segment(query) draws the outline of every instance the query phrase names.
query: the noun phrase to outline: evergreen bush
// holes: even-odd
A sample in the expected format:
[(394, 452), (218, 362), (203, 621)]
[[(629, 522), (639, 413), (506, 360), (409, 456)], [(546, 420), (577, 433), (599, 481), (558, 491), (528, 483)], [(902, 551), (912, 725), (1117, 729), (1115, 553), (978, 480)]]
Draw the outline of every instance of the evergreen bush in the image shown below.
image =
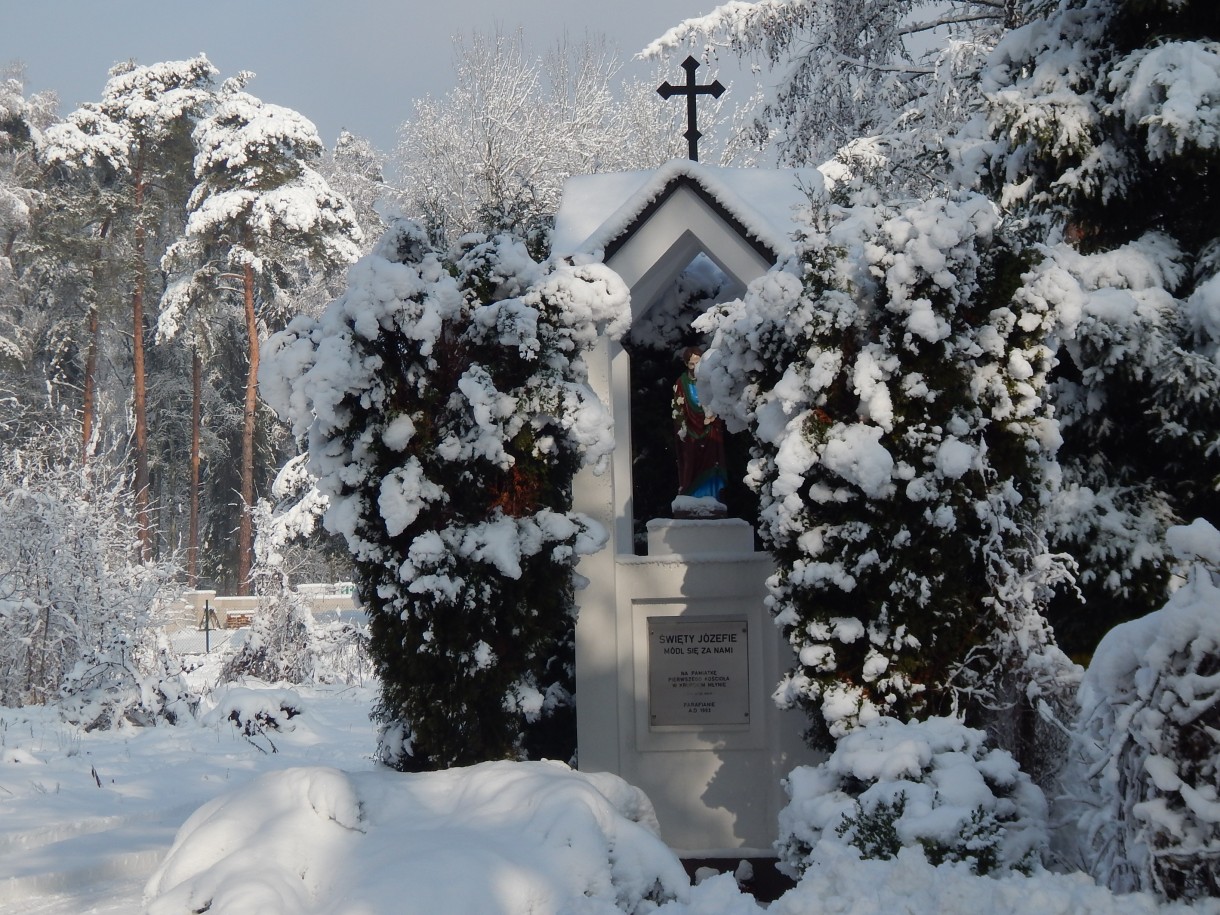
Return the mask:
[(755, 443), (747, 479), (761, 494), (760, 533), (779, 567), (768, 583), (770, 607), (792, 647), (796, 662), (775, 693), (781, 706), (803, 706), (815, 722), (811, 736), (823, 745), (880, 716), (907, 718), (962, 712), (980, 720), (1022, 717), (1021, 752), (1036, 752), (1039, 702), (1056, 709), (1068, 705), (1073, 673), (1038, 612), (1063, 566), (1046, 548), (1043, 517), (1055, 490), (1053, 455), (1059, 438), (1045, 398), (1050, 314), (1015, 297), (1030, 260), (1004, 242), (996, 207), (978, 195), (878, 205), (863, 191), (851, 207), (830, 206), (807, 234), (799, 260), (753, 284), (744, 301), (714, 308), (699, 324), (715, 334), (698, 376), (711, 390), (713, 411), (748, 429)]
[(785, 785), (791, 801), (779, 816), (780, 837), (776, 844), (784, 871), (797, 878), (818, 859), (820, 842), (851, 846), (864, 858), (892, 859), (905, 847), (920, 847), (930, 863), (963, 862), (979, 875), (1004, 870), (1028, 871), (1039, 864), (1047, 836), (1047, 804), (1042, 794), (1005, 751), (988, 747), (984, 733), (947, 717), (905, 723), (882, 717), (842, 737), (825, 763), (793, 770)]
[(370, 613), (370, 650), (380, 681), (381, 759), (401, 769), (438, 768), (533, 754), (569, 758), (573, 752), (573, 568), (580, 555), (601, 546), (605, 535), (592, 520), (571, 512), (571, 479), (583, 460), (605, 458), (612, 446), (608, 417), (585, 383), (582, 355), (603, 331), (621, 332), (628, 298), (621, 281), (598, 263), (536, 262), (520, 239), (467, 235), (452, 252), (436, 251), (419, 225), (399, 221), (349, 275), (348, 289), (317, 321), (300, 318), (269, 342), (261, 380), (264, 395), (309, 443), (310, 465), (328, 502), (323, 524), (344, 536), (356, 563), (359, 596)]

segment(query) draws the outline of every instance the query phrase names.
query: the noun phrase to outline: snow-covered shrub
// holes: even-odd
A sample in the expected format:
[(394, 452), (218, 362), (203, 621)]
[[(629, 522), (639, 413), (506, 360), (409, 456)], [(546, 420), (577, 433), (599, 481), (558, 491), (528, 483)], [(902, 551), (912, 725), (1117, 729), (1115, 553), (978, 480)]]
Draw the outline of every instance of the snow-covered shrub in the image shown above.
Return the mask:
[(1045, 397), (1050, 314), (1035, 303), (1012, 299), (1027, 263), (1002, 240), (996, 207), (976, 194), (957, 198), (829, 210), (829, 226), (811, 226), (800, 259), (754, 282), (744, 300), (713, 309), (698, 324), (716, 335), (700, 367), (700, 381), (710, 387), (712, 409), (755, 439), (748, 479), (761, 495), (760, 534), (776, 558), (779, 571), (768, 581), (769, 603), (797, 658), (775, 694), (780, 705), (805, 707), (824, 743), (882, 715), (903, 719), (956, 712), (1024, 718), (1028, 747), (1037, 746), (1034, 702), (1062, 708), (1071, 686), (1072, 667), (1057, 649), (1039, 610), (1061, 567), (1044, 542), (1042, 515), (1054, 490), (1056, 431)]
[(265, 751), (278, 752), (268, 732), (291, 731), (295, 726), (290, 721), (303, 713), (303, 703), (299, 694), (290, 689), (231, 685), (220, 687), (211, 697), (211, 707), (201, 717), (201, 723), (210, 726), (224, 726), (227, 722), (255, 746)]
[(313, 654), (313, 682), (320, 684), (342, 684), (353, 685), (362, 684), (374, 676), (369, 650), (369, 637), (367, 623), (343, 619), (320, 621), (315, 618), (311, 635), (311, 647)]
[(817, 860), (820, 843), (853, 846), (863, 858), (893, 859), (905, 847), (921, 847), (930, 863), (965, 862), (979, 875), (999, 870), (1027, 870), (1040, 863), (1040, 851), (1047, 839), (1045, 798), (1006, 751), (987, 747), (985, 734), (949, 717), (907, 723), (881, 717), (841, 738), (829, 758), (821, 765), (796, 768), (784, 783), (791, 801), (779, 816), (780, 837), (776, 844), (784, 871), (797, 877)]
[(86, 469), (63, 457), (77, 448), (52, 435), (43, 440), (41, 454), (11, 450), (0, 463), (0, 660), (0, 705), (46, 704), (66, 697), (68, 713), (90, 727), (127, 721), (142, 723), (181, 712), (176, 664), (158, 640), (154, 626), (157, 607), (174, 569), (167, 563), (142, 563), (135, 558), (136, 528), (129, 513), (132, 498), (123, 478), (109, 478), (101, 455)]
[(272, 594), (260, 594), (259, 606), (253, 616), (249, 633), (238, 649), (226, 661), (221, 673), (222, 681), (230, 682), (249, 676), (269, 682), (303, 683), (313, 679), (314, 663), (311, 647), (314, 624), (311, 611), (304, 600), (285, 588)]
[[(293, 538), (310, 533), (326, 502), (313, 487), (305, 486), (306, 491), (286, 512), (273, 512), (269, 504), (260, 500), (253, 512), (256, 533), (253, 584), (259, 602), (248, 635), (225, 663), (220, 678), (227, 683), (251, 676), (267, 682), (312, 683), (360, 682), (372, 673), (367, 650), (368, 640), (367, 627), (347, 620), (318, 624), (306, 597), (290, 587), (288, 560)], [(285, 470), (296, 474), (299, 462), (293, 461)]]
[(1069, 783), (1077, 788), (1075, 796), (1084, 851), (1095, 878), (1117, 891), (1148, 890), (1170, 899), (1220, 896), (1220, 545), (1220, 531), (1200, 519), (1190, 526), (1169, 529), (1170, 545), (1179, 558), (1192, 562), (1188, 579), (1159, 611), (1113, 628), (1099, 644), (1080, 689), (1079, 760)]
[[(323, 520), (327, 529), (343, 535), (356, 563), (359, 594), (370, 615), (370, 646), (381, 684), (382, 759), (403, 769), (449, 766), (535, 751), (526, 747), (531, 726), (572, 707), (573, 567), (579, 556), (599, 547), (605, 535), (592, 521), (571, 511), (571, 479), (583, 460), (602, 460), (613, 447), (609, 418), (586, 384), (582, 354), (608, 326), (618, 333), (626, 319), (627, 291), (615, 274), (595, 263), (535, 262), (519, 240), (468, 236), (448, 255), (434, 250), (419, 225), (399, 221), (350, 272), (347, 291), (317, 320), (300, 318), (268, 342), (261, 377), (263, 396), (308, 440), (309, 464), (327, 504)], [(547, 756), (572, 752), (566, 736)]]
[(127, 724), (142, 726), (155, 725), (159, 719), (174, 725), (194, 715), (200, 698), (187, 682), (183, 663), (161, 630), (144, 630), (134, 639), (112, 620), (102, 625), (102, 636), (66, 676), (61, 687), (60, 709), (66, 720), (80, 725), (87, 731)]
[(307, 600), (290, 589), (262, 598), (245, 639), (225, 661), (220, 676), (221, 682), (235, 682), (247, 676), (270, 682), (329, 684), (362, 682), (374, 675), (368, 649), (368, 627), (360, 622), (349, 620), (318, 621), (314, 616)]

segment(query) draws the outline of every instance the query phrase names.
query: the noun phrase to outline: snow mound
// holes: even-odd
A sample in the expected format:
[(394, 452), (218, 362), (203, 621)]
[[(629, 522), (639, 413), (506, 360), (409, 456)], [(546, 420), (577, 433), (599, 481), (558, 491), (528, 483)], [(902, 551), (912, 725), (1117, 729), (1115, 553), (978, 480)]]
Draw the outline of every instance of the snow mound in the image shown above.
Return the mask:
[[(860, 860), (855, 849), (827, 844), (822, 847), (821, 866), (808, 871), (799, 886), (770, 906), (767, 915), (808, 915), (813, 912), (850, 913), (854, 915), (891, 915), (895, 913), (938, 913), (942, 915), (1026, 915), (1032, 913), (1044, 915), (1142, 915), (1175, 912), (1216, 912), (1214, 907), (1159, 906), (1155, 898), (1147, 894), (1114, 895), (1082, 874), (1061, 875), (1042, 872), (1031, 877), (1010, 872), (996, 877), (975, 877), (966, 864), (931, 865), (919, 848), (903, 848), (892, 861)], [(665, 908), (658, 915), (670, 915)]]
[(147, 884), (148, 915), (207, 910), (212, 915), (396, 912), (402, 915), (448, 913), (644, 913), (668, 901), (686, 902), (690, 883), (677, 857), (657, 838), (652, 807), (642, 793), (611, 775), (582, 775), (559, 763), (490, 762), (463, 769), (417, 774), (389, 772), (350, 773), (327, 767), (299, 768), (268, 774), (203, 806), (183, 825), (165, 861)]

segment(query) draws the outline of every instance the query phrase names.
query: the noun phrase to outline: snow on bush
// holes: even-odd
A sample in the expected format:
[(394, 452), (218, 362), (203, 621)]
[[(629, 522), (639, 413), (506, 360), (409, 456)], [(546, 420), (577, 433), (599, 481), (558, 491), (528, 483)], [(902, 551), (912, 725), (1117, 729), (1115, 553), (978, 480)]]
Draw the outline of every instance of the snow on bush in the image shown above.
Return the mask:
[(842, 737), (825, 763), (793, 770), (785, 784), (791, 802), (780, 812), (777, 848), (783, 869), (794, 876), (804, 873), (822, 859), (824, 844), (853, 846), (863, 858), (893, 859), (904, 847), (920, 847), (931, 863), (963, 862), (979, 875), (998, 870), (1029, 870), (1039, 863), (1040, 850), (1047, 842), (1045, 798), (1006, 751), (986, 747), (986, 734), (948, 717), (908, 723), (882, 717)]
[(769, 603), (797, 658), (775, 694), (780, 705), (806, 707), (818, 729), (834, 739), (881, 715), (904, 718), (999, 706), (1016, 709), (1009, 718), (1033, 719), (1031, 702), (1061, 703), (1072, 674), (1038, 611), (1061, 566), (1046, 548), (1041, 517), (1054, 491), (1053, 453), (1059, 438), (1045, 398), (1049, 311), (1012, 300), (1026, 262), (1005, 243), (996, 209), (978, 194), (919, 202), (828, 207), (823, 223), (810, 226), (801, 259), (754, 282), (744, 300), (711, 310), (698, 324), (716, 335), (699, 369), (715, 412), (750, 432), (754, 443), (747, 480), (760, 494), (759, 530), (780, 567), (768, 583)]
[(278, 553), (268, 550), (268, 536), (264, 526), (268, 516), (268, 507), (261, 502), (255, 509), (255, 525), (259, 532), (255, 542), (254, 589), (259, 599), (249, 631), (234, 653), (228, 657), (221, 672), (221, 681), (234, 681), (246, 677), (254, 677), (267, 682), (316, 683), (356, 682), (372, 674), (367, 655), (367, 626), (359, 622), (339, 620), (323, 623), (316, 620), (306, 596), (291, 587)]
[(134, 558), (135, 526), (127, 511), (131, 497), (124, 478), (108, 475), (104, 456), (97, 456), (88, 469), (62, 457), (77, 448), (50, 434), (42, 444), (43, 452), (12, 450), (0, 461), (0, 630), (0, 704), (14, 706), (60, 702), (68, 718), (88, 728), (114, 726), (124, 723), (148, 724), (189, 711), (177, 661), (155, 631), (156, 615), (173, 570), (168, 562), (140, 562)]
[(1118, 891), (1148, 890), (1170, 899), (1220, 896), (1220, 583), (1220, 531), (1199, 519), (1188, 527), (1170, 528), (1169, 541), (1179, 558), (1193, 563), (1188, 579), (1159, 611), (1112, 629), (1100, 643), (1080, 687), (1079, 767), (1068, 783), (1086, 789), (1076, 795), (1086, 855), (1098, 880)]
[(264, 752), (278, 752), (270, 732), (282, 732), (294, 730), (292, 720), (302, 714), (304, 706), (300, 695), (294, 690), (283, 688), (271, 688), (254, 681), (250, 684), (221, 686), (206, 700), (209, 707), (199, 716), (201, 724), (208, 726), (218, 726), (227, 721), (253, 745)]
[[(311, 568), (296, 551), (315, 530), (327, 503), (304, 466), (305, 455), (290, 460), (280, 471), (273, 486), (273, 494), (281, 503), (274, 508), (264, 500), (257, 501), (252, 511), (255, 533), (252, 583), (259, 600), (249, 633), (225, 663), (220, 679), (230, 681), (250, 676), (269, 682), (312, 683), (360, 683), (374, 673), (368, 654), (368, 627), (362, 615), (350, 619), (316, 620), (306, 597), (291, 586), (290, 579), (301, 580), (301, 568)], [(323, 564), (322, 572), (334, 573)]]
[(261, 915), (306, 915), (336, 912), (463, 913), (619, 915), (654, 911), (657, 904), (686, 900), (690, 885), (679, 859), (658, 839), (652, 808), (643, 794), (610, 774), (584, 775), (557, 763), (498, 763), (431, 773), (405, 774), (383, 770), (356, 774), (322, 767), (292, 769), (266, 775), (201, 807), (182, 827), (169, 853), (145, 889), (149, 915), (206, 911), (213, 915), (257, 912)]
[(170, 724), (177, 724), (195, 714), (199, 701), (198, 695), (185, 678), (182, 658), (174, 651), (162, 630), (148, 627), (133, 636), (112, 621), (104, 626), (97, 645), (76, 663), (63, 682), (59, 704), (62, 715), (68, 722), (81, 725), (87, 730), (131, 724), (139, 726), (155, 725), (162, 720)]
[[(452, 252), (434, 251), (419, 225), (400, 221), (350, 273), (347, 291), (317, 320), (299, 318), (268, 342), (261, 377), (263, 395), (309, 444), (309, 465), (327, 502), (323, 524), (343, 536), (356, 562), (360, 599), (370, 612), (370, 648), (382, 685), (383, 759), (400, 768), (440, 767), (541, 752), (525, 746), (530, 728), (571, 710), (574, 565), (580, 555), (599, 548), (605, 535), (592, 520), (571, 511), (571, 478), (582, 462), (603, 462), (613, 446), (609, 416), (587, 386), (582, 356), (602, 332), (621, 333), (627, 317), (627, 289), (599, 263), (536, 262), (517, 238), (466, 236)], [(544, 755), (565, 759), (575, 749), (559, 742)]]
[(1051, 534), (1052, 545), (1071, 554), (1080, 568), (1076, 591), (1064, 590), (1051, 609), (1061, 645), (1086, 657), (1112, 625), (1141, 616), (1164, 604), (1173, 565), (1163, 547), (1165, 530), (1183, 519), (1203, 517), (1220, 524), (1215, 482), (1220, 475), (1220, 370), (1216, 294), (1220, 263), (1219, 183), (1198, 178), (1220, 168), (1220, 116), (1215, 102), (1220, 84), (1220, 57), (1214, 4), (1203, 0), (1064, 0), (1027, 6), (1032, 21), (1003, 38), (981, 76), (990, 130), (987, 182), (1012, 223), (1024, 223), (1032, 240), (1047, 242), (1044, 260), (1026, 282), (1025, 298), (1056, 313), (1057, 369), (1052, 398), (1065, 442), (1059, 452), (1065, 491)]

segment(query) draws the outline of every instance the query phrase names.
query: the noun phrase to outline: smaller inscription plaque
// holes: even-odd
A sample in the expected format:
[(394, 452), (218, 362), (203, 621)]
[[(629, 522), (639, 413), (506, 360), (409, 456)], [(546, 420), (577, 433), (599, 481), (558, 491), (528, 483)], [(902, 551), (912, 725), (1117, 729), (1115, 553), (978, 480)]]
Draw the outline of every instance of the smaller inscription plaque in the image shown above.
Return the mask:
[(649, 716), (651, 726), (701, 726), (748, 725), (750, 721), (748, 641), (747, 620), (743, 617), (648, 617)]

